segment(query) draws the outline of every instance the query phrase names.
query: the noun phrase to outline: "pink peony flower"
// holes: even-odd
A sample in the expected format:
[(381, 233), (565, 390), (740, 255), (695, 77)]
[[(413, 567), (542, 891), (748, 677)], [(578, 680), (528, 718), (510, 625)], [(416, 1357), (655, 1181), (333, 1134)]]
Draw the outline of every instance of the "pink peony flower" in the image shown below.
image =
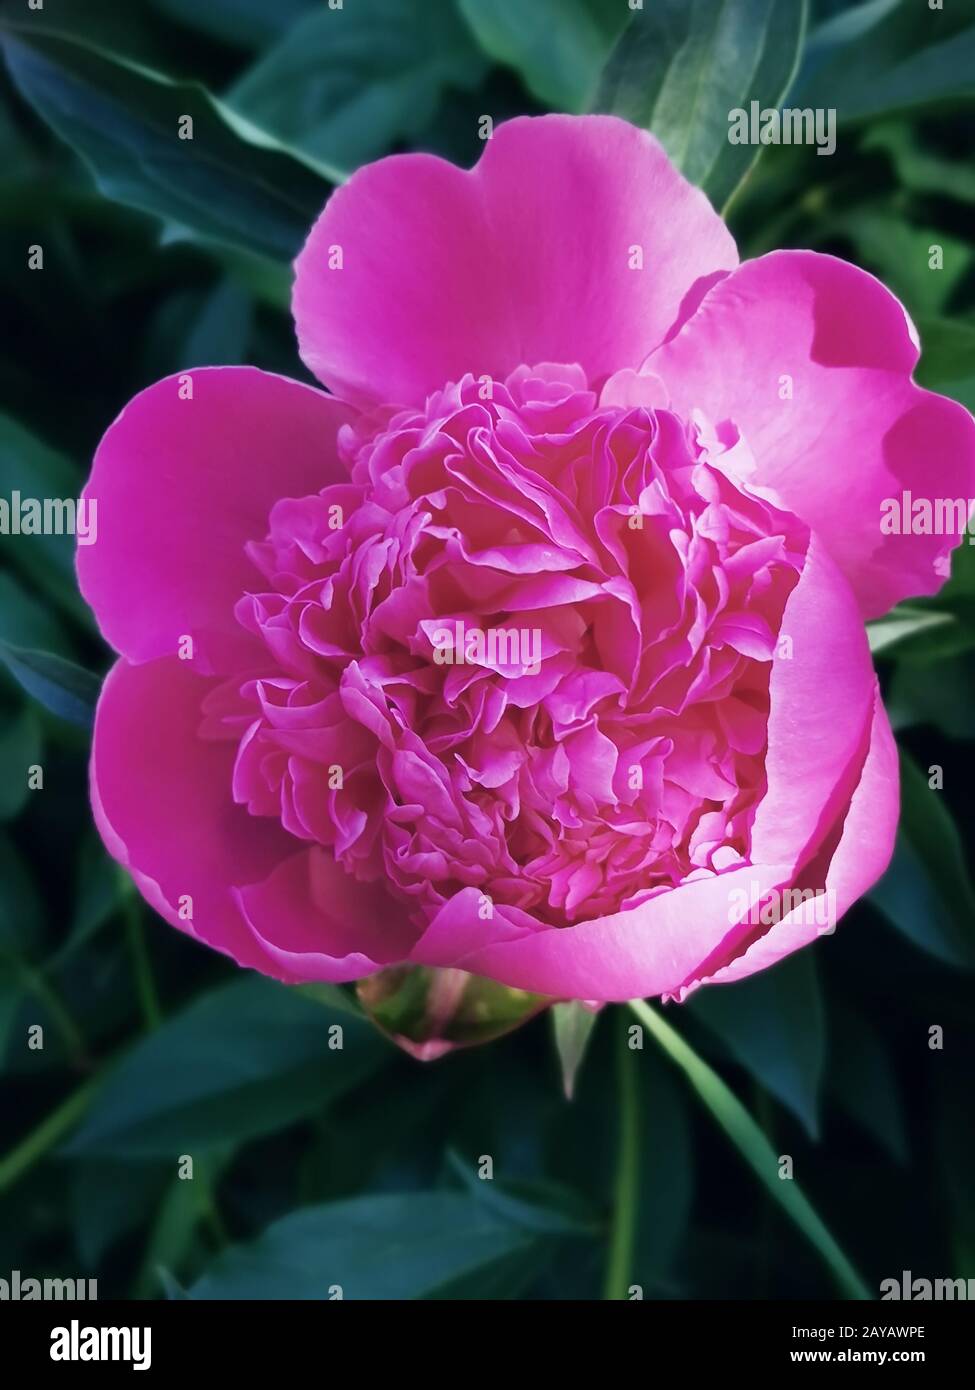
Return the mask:
[[(119, 656), (97, 709), (91, 797), (103, 839), (164, 918), (241, 963), (287, 981), (353, 980), (399, 962), (455, 968), (550, 996), (601, 1001), (686, 992), (758, 971), (821, 934), (882, 874), (891, 853), (898, 808), (895, 752), (863, 626), (903, 597), (937, 591), (957, 535), (884, 534), (879, 523), (885, 497), (969, 497), (975, 462), (972, 418), (959, 406), (912, 384), (918, 337), (901, 305), (872, 277), (833, 257), (784, 250), (740, 266), (729, 231), (648, 135), (612, 118), (547, 116), (502, 125), (471, 173), (424, 154), (392, 157), (362, 169), (331, 197), (297, 262), (293, 305), (303, 359), (333, 395), (247, 367), (206, 368), (150, 386), (125, 409), (101, 442), (86, 494), (100, 501), (100, 543), (78, 553), (80, 585)], [(827, 897), (828, 918), (790, 900), (785, 891)]]

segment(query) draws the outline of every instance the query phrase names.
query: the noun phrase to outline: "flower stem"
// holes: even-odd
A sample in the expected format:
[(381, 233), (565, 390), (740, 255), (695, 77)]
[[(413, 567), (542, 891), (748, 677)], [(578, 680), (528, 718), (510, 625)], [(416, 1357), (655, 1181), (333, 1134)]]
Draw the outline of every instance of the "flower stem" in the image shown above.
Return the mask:
[(617, 1069), (619, 1088), (619, 1139), (613, 1210), (603, 1298), (610, 1300), (627, 1300), (632, 1277), (634, 1249), (639, 1198), (640, 1112), (635, 1057), (628, 1045), (628, 1033), (625, 1013), (618, 1011)]
[(144, 935), (138, 899), (131, 894), (126, 900), (123, 909), (126, 930), (139, 1002), (146, 1031), (154, 1031), (162, 1021), (162, 1013), (159, 1003)]
[(83, 1114), (100, 1082), (100, 1077), (93, 1077), (74, 1091), (17, 1145), (0, 1160), (0, 1192), (4, 1191), (21, 1177), (55, 1145)]
[(778, 1158), (768, 1140), (753, 1118), (721, 1078), (700, 1058), (671, 1025), (644, 1001), (639, 999), (630, 1001), (629, 1007), (674, 1063), (682, 1070), (701, 1100), (772, 1196), (827, 1264), (838, 1286), (849, 1299), (869, 1299), (871, 1295), (856, 1271), (794, 1179), (782, 1180), (779, 1175)]
[(73, 1062), (81, 1066), (85, 1063), (85, 1043), (80, 1029), (55, 988), (49, 982), (42, 971), (27, 962), (4, 953), (4, 959), (9, 961), (24, 987), (46, 1010), (62, 1039)]

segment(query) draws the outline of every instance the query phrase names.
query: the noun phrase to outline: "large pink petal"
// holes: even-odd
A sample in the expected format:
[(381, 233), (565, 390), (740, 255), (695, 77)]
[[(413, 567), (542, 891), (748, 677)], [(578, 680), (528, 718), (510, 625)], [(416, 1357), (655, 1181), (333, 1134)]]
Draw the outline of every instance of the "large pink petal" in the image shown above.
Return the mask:
[[(293, 307), (303, 359), (321, 380), (346, 399), (411, 404), (467, 372), (501, 378), (523, 362), (578, 362), (593, 382), (624, 366), (636, 367), (701, 293), (695, 282), (732, 268), (738, 261), (733, 240), (703, 195), (677, 173), (653, 137), (616, 118), (549, 116), (510, 120), (496, 129), (475, 169), (467, 172), (426, 154), (395, 156), (361, 168), (333, 194), (297, 261)], [(643, 269), (630, 269), (635, 247), (642, 249)]]
[(786, 955), (835, 929), (837, 919), (880, 878), (889, 863), (893, 850), (899, 810), (897, 750), (878, 691), (875, 696), (869, 750), (843, 826), (841, 837), (827, 869), (824, 887), (835, 895), (829, 920), (824, 924), (815, 920), (816, 914), (800, 906), (753, 942), (748, 949), (712, 974), (694, 982), (682, 995), (702, 984), (731, 983), (775, 964)]
[(848, 801), (861, 766), (873, 705), (876, 680), (864, 628), (853, 593), (816, 534), (812, 536), (801, 577), (787, 600), (770, 678), (770, 707), (765, 765), (767, 790), (757, 810), (751, 836), (751, 857), (754, 862), (802, 864), (808, 858)]
[[(200, 702), (214, 682), (193, 674), (184, 662), (172, 657), (134, 666), (121, 659), (107, 677), (97, 709), (91, 767), (91, 794), (96, 821), (110, 853), (131, 871), (142, 894), (167, 920), (239, 962), (283, 979), (298, 979), (268, 956), (245, 925), (233, 893), (234, 886), (266, 879), (276, 864), (295, 851), (297, 842), (271, 820), (254, 818), (231, 798), (231, 776), (235, 745), (199, 739)], [(192, 922), (179, 919), (180, 899), (192, 898)]]
[[(78, 548), (78, 580), (107, 640), (133, 663), (175, 654), (182, 636), (193, 636), (195, 669), (205, 674), (247, 661), (252, 641), (234, 620), (234, 603), (260, 579), (244, 550), (245, 542), (266, 536), (269, 510), (280, 497), (307, 495), (348, 476), (336, 455), (336, 432), (354, 412), (315, 388), (249, 367), (202, 368), (160, 381), (134, 397), (106, 433), (99, 447), (84, 496), (98, 501), (96, 544)], [(181, 399), (180, 388), (192, 380), (192, 399)]]
[(367, 884), (356, 881), (336, 863), (331, 853), (314, 846), (299, 852), (275, 869), (266, 881), (241, 889), (237, 897), (256, 940), (282, 971), (302, 979), (341, 982), (356, 980), (407, 957), (418, 934), (407, 925), (405, 907), (389, 897), (381, 883)]
[[(882, 500), (910, 491), (915, 497), (967, 499), (975, 487), (975, 422), (962, 406), (915, 386), (910, 379), (918, 354), (916, 335), (903, 307), (876, 279), (844, 261), (810, 252), (779, 251), (745, 264), (711, 288), (694, 315), (645, 365), (665, 382), (675, 407), (684, 412), (699, 407), (714, 423), (731, 418), (745, 436), (758, 465), (754, 479), (820, 533), (852, 585), (866, 617), (879, 615), (905, 596), (935, 593), (945, 579), (944, 561), (958, 535), (883, 535), (880, 528)], [(780, 399), (780, 382), (791, 377), (792, 399)]]
[(507, 920), (482, 920), (481, 894), (467, 888), (448, 903), (419, 942), (411, 957), (421, 964), (453, 966), (498, 980), (510, 986), (562, 998), (614, 1001), (668, 993), (678, 988), (710, 954), (724, 933), (732, 933), (731, 916), (738, 892), (746, 893), (750, 906), (788, 879), (790, 865), (737, 868), (719, 876), (687, 883), (632, 909), (566, 928), (530, 926)]

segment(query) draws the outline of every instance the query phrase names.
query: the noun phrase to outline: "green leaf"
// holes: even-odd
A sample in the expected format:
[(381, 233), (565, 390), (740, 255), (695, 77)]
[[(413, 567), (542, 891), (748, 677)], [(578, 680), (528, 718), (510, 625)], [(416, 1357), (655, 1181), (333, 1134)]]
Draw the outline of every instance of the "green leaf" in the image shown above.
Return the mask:
[[(907, 222), (894, 205), (875, 201), (820, 219), (817, 230), (819, 240), (846, 237), (855, 249), (857, 263), (876, 274), (904, 303), (914, 318), (941, 314), (971, 271), (975, 257), (968, 242), (935, 226), (920, 226)], [(943, 269), (934, 272), (929, 265), (932, 245), (941, 245), (943, 252)]]
[(327, 164), (349, 170), (388, 151), (395, 143), (414, 139), (430, 120), (447, 85), (475, 86), (485, 74), (485, 64), (451, 5), (405, 4), (400, 0), (355, 0), (339, 9), (319, 6), (280, 39), (231, 89), (226, 99), (233, 108), (263, 128)]
[(0, 20), (42, 31), (72, 34), (91, 44), (104, 45), (113, 51), (143, 62), (156, 61), (167, 51), (172, 57), (173, 45), (166, 42), (171, 33), (169, 24), (144, 3), (120, 5), (117, 0), (85, 0), (79, 5), (76, 0), (11, 0), (0, 0)]
[(87, 729), (92, 726), (100, 685), (98, 677), (77, 665), (52, 653), (22, 648), (0, 641), (0, 661), (29, 695), (51, 713), (68, 722)]
[(556, 1046), (561, 1068), (564, 1091), (567, 1099), (572, 1099), (577, 1075), (588, 1045), (598, 1014), (575, 1000), (554, 1005), (551, 1012)]
[(0, 413), (0, 487), (4, 493), (14, 489), (31, 496), (74, 496), (79, 480), (77, 471), (68, 459), (42, 442), (9, 415)]
[(598, 1217), (589, 1204), (574, 1191), (558, 1183), (533, 1181), (500, 1182), (495, 1179), (488, 1181), (481, 1179), (475, 1169), (454, 1150), (448, 1154), (449, 1167), (472, 1198), (495, 1214), (537, 1234), (564, 1236), (595, 1236), (602, 1233)]
[(890, 158), (900, 185), (912, 192), (946, 197), (975, 204), (975, 169), (959, 160), (948, 158), (922, 143), (914, 127), (906, 121), (892, 121), (867, 127), (860, 147), (866, 151), (881, 150)]
[(905, 751), (900, 749), (901, 817), (894, 857), (885, 875), (868, 895), (886, 918), (916, 945), (950, 965), (975, 969), (975, 895), (967, 867), (966, 852), (941, 790), (931, 789), (927, 778)]
[(334, 1286), (340, 1286), (343, 1298), (412, 1300), (444, 1296), (461, 1281), (470, 1290), (489, 1281), (498, 1266), (517, 1258), (533, 1260), (543, 1236), (467, 1194), (444, 1192), (414, 1192), (401, 1195), (379, 1195), (299, 1210), (272, 1224), (254, 1243), (225, 1251), (189, 1292), (195, 1299), (329, 1299)]
[(721, 1079), (662, 1017), (643, 1000), (633, 1000), (629, 1007), (670, 1058), (684, 1073), (694, 1090), (770, 1194), (819, 1254), (832, 1272), (838, 1285), (849, 1298), (866, 1299), (870, 1296), (864, 1283), (807, 1198), (796, 1180), (783, 1181), (779, 1176), (779, 1160), (764, 1134), (749, 1113)]
[(30, 794), (28, 783), (28, 769), (40, 762), (42, 746), (40, 727), (34, 710), (26, 706), (5, 726), (0, 723), (0, 821), (13, 819), (20, 813)]
[(0, 1158), (0, 1193), (4, 1192), (33, 1168), (78, 1122), (97, 1093), (102, 1078), (96, 1075), (85, 1081), (45, 1115), (37, 1126)]
[[(275, 1132), (303, 1116), (318, 1112), (340, 1095), (365, 1082), (394, 1052), (365, 1020), (331, 1013), (329, 1009), (267, 979), (247, 976), (204, 996), (139, 1043), (108, 1079), (85, 1124), (69, 1146), (72, 1153), (135, 1158), (188, 1153)], [(330, 1048), (330, 1028), (341, 1024), (343, 1048)]]
[(875, 657), (881, 654), (890, 657), (892, 650), (935, 628), (953, 627), (956, 623), (951, 614), (911, 608), (903, 604), (895, 608), (883, 618), (866, 624), (870, 650)]
[(33, 594), (29, 581), (22, 582), (12, 574), (0, 570), (0, 641), (18, 647), (49, 651), (66, 658), (71, 656), (73, 648), (63, 626), (54, 613)]
[[(0, 497), (9, 502), (14, 491), (26, 499), (77, 499), (80, 483), (78, 472), (67, 458), (51, 448), (7, 414), (0, 412)], [(70, 535), (16, 535), (0, 533), (0, 554), (16, 567), (32, 585), (54, 600), (73, 617), (92, 623), (89, 611), (78, 593), (74, 573), (75, 538)]]
[(14, 1032), (16, 1022), (24, 1001), (23, 987), (18, 973), (0, 950), (0, 1063), (5, 1062)]
[(163, 1271), (179, 1270), (192, 1257), (198, 1242), (198, 1228), (204, 1220), (216, 1221), (219, 1230), (220, 1226), (214, 1199), (215, 1189), (224, 1170), (233, 1157), (232, 1149), (223, 1148), (193, 1160), (192, 1180), (178, 1175), (172, 1177), (153, 1224), (134, 1293), (137, 1298), (154, 1297), (158, 1284), (164, 1283)]
[(966, 320), (931, 317), (921, 317), (917, 324), (922, 344), (922, 356), (915, 376), (921, 385), (950, 396), (959, 401), (970, 410), (975, 411), (975, 323)]
[(127, 896), (135, 891), (131, 878), (109, 857), (99, 837), (91, 832), (85, 838), (80, 849), (74, 898), (75, 911), (68, 935), (58, 953), (55, 964), (60, 967), (72, 958), (122, 906)]
[(686, 1103), (677, 1082), (657, 1055), (632, 1053), (640, 1062), (640, 1172), (634, 1250), (634, 1280), (648, 1286), (663, 1287), (685, 1238), (693, 1199), (695, 1155)]
[[(293, 151), (227, 109), (198, 84), (176, 82), (135, 64), (103, 53), (79, 41), (8, 26), (0, 28), (0, 38), (15, 85), (53, 129), (86, 160), (104, 196), (180, 224), (210, 239), (279, 260), (292, 259), (338, 176)], [(181, 120), (192, 118), (192, 139), (180, 138)]]
[(303, 997), (324, 1005), (333, 1011), (350, 1014), (360, 1019), (365, 1017), (354, 993), (337, 984), (321, 981), (317, 981), (292, 987), (294, 992)]
[(802, 74), (793, 99), (800, 106), (836, 108), (838, 121), (855, 121), (901, 111), (917, 112), (971, 99), (975, 92), (975, 3), (971, 0), (954, 0), (939, 11), (912, 0), (883, 4), (874, 0), (849, 16), (843, 15), (825, 25), (810, 37), (810, 67)]
[(880, 1036), (863, 1018), (848, 1009), (837, 1010), (831, 1021), (831, 1042), (827, 1081), (830, 1090), (847, 1114), (886, 1149), (898, 1163), (906, 1164), (908, 1157), (907, 1136), (896, 1074)]
[(858, 41), (873, 27), (889, 14), (900, 4), (902, 0), (823, 0), (819, 7), (840, 11), (823, 18), (810, 35), (807, 44), (807, 52), (803, 67), (814, 66), (822, 61), (823, 57), (843, 46)]
[(935, 1136), (939, 1182), (939, 1207), (945, 1211), (945, 1223), (952, 1232), (955, 1255), (955, 1275), (966, 1278), (975, 1277), (975, 1198), (971, 1178), (971, 1155), (975, 1146), (975, 1115), (970, 1105), (958, 1105), (959, 1090), (967, 1084), (970, 1074), (968, 1070), (956, 1079), (946, 1075), (939, 1067), (936, 1088), (937, 1102)]
[(35, 953), (43, 935), (44, 925), (44, 912), (29, 863), (19, 855), (12, 841), (4, 831), (0, 831), (0, 956), (23, 958)]
[(152, 0), (153, 5), (164, 15), (217, 39), (246, 48), (264, 48), (305, 15), (322, 4), (322, 0), (257, 0), (193, 0)]
[(212, 365), (233, 365), (245, 362), (253, 317), (252, 299), (244, 288), (230, 279), (224, 279), (207, 295), (187, 337), (181, 357), (181, 366), (187, 368)]
[[(137, 1163), (98, 1158), (74, 1164), (69, 1187), (69, 1210), (79, 1253), (86, 1266), (97, 1266), (105, 1255), (122, 1237), (143, 1224), (149, 1211), (156, 1205), (166, 1185), (168, 1168), (159, 1162)], [(182, 1185), (193, 1188), (194, 1184), (188, 1182)]]
[(806, 0), (658, 0), (635, 14), (609, 59), (596, 99), (596, 109), (619, 115), (656, 133), (676, 165), (719, 207), (725, 206), (759, 155), (761, 146), (731, 144), (729, 137), (729, 113), (757, 99), (763, 109), (777, 107), (793, 81), (802, 45), (807, 11)]
[(578, 113), (587, 109), (595, 90), (601, 69), (614, 42), (628, 20), (626, 3), (611, 4), (606, 0), (533, 0), (529, 6), (522, 0), (459, 0), (461, 11), (482, 48), (492, 59), (517, 71), (532, 95), (553, 108)]
[(893, 729), (897, 732), (920, 725), (929, 724), (952, 739), (975, 740), (975, 712), (972, 705), (971, 693), (975, 682), (975, 658), (969, 650), (951, 659), (938, 661), (936, 679), (932, 679), (932, 666), (905, 660), (897, 664), (885, 702)]
[(721, 1039), (733, 1057), (794, 1114), (813, 1138), (819, 1138), (819, 1096), (825, 1062), (826, 1036), (822, 998), (815, 960), (809, 951), (794, 954), (781, 963), (733, 985), (714, 986), (700, 990), (688, 1001), (687, 1009)]

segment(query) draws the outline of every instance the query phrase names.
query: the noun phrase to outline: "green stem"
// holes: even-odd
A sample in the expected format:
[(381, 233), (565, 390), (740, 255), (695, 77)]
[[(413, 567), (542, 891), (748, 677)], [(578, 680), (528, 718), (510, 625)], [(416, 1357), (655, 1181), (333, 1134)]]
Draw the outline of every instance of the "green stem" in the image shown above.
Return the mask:
[(207, 1223), (219, 1249), (229, 1243), (229, 1238), (219, 1213), (214, 1195), (215, 1184), (219, 1175), (230, 1160), (233, 1150), (228, 1149), (220, 1153), (211, 1153), (206, 1160), (197, 1160), (194, 1177), (190, 1179), (174, 1178), (166, 1192), (153, 1222), (147, 1247), (134, 1287), (132, 1296), (137, 1299), (152, 1298), (158, 1289), (161, 1268), (177, 1275), (186, 1261), (201, 1222)]
[(203, 1212), (204, 1218), (219, 1249), (230, 1243), (230, 1237), (216, 1201), (212, 1187), (208, 1185), (205, 1194)]
[(620, 1011), (617, 1053), (619, 1092), (619, 1144), (612, 1219), (604, 1291), (604, 1298), (608, 1300), (627, 1300), (631, 1283), (639, 1197), (640, 1119), (635, 1056), (628, 1045), (628, 1033), (624, 1014)]
[[(773, 1234), (774, 1208), (768, 1203), (764, 1203), (761, 1214), (759, 1236), (756, 1249), (759, 1266), (757, 1273), (757, 1284), (763, 1299), (769, 1298), (769, 1279)], [(755, 1083), (754, 1106), (756, 1122), (770, 1144), (774, 1147), (775, 1143), (774, 1120), (774, 1110), (768, 1093), (761, 1084)]]
[(846, 1296), (856, 1299), (869, 1299), (871, 1295), (858, 1274), (794, 1179), (779, 1178), (778, 1158), (754, 1119), (721, 1079), (664, 1019), (643, 1000), (632, 1000), (629, 1007), (674, 1063), (683, 1071), (700, 1098), (775, 1200), (825, 1261)]
[(123, 910), (126, 929), (139, 1001), (146, 1031), (154, 1031), (162, 1021), (162, 1013), (158, 999), (145, 940), (138, 899), (131, 895), (125, 902)]
[(0, 1192), (4, 1191), (28, 1171), (70, 1130), (85, 1111), (101, 1079), (93, 1077), (73, 1092), (0, 1161)]
[(85, 1042), (80, 1029), (57, 992), (40, 971), (24, 961), (16, 961), (15, 967), (26, 990), (33, 994), (47, 1011), (55, 1027), (60, 1034), (71, 1057), (77, 1062), (83, 1061), (85, 1056)]

